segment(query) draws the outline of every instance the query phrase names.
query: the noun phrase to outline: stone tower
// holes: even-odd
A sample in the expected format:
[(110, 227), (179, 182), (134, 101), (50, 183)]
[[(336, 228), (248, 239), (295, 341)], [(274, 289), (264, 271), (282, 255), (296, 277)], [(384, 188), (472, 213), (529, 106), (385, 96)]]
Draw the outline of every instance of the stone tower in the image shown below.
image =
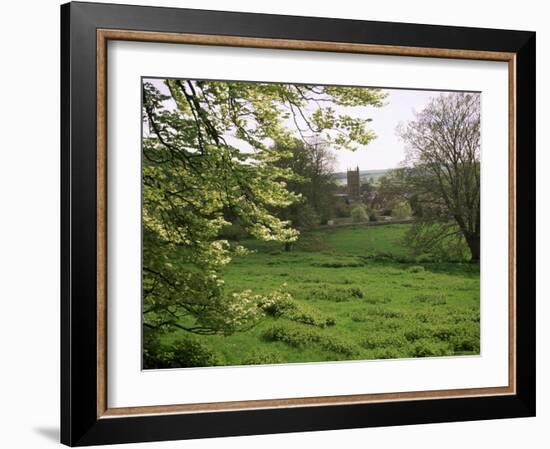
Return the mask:
[(360, 174), (358, 166), (355, 170), (347, 170), (347, 195), (350, 200), (358, 200), (360, 197)]

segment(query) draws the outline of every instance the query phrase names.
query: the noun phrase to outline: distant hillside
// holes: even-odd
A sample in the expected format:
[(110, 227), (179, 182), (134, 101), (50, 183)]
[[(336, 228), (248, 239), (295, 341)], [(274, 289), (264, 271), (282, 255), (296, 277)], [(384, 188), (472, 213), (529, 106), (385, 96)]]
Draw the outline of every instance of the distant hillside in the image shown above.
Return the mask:
[[(381, 169), (377, 170), (360, 170), (360, 177), (362, 183), (368, 180), (375, 182), (381, 177), (387, 173), (392, 169)], [(334, 177), (337, 184), (347, 184), (347, 172), (338, 172), (333, 174)]]

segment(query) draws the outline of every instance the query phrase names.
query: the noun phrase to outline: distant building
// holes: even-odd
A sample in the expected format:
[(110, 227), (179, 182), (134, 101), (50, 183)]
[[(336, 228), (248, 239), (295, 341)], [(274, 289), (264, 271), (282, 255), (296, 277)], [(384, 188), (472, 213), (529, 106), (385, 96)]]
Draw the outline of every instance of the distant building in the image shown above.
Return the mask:
[(347, 187), (346, 192), (349, 200), (359, 200), (361, 195), (361, 190), (359, 166), (354, 170), (347, 170)]

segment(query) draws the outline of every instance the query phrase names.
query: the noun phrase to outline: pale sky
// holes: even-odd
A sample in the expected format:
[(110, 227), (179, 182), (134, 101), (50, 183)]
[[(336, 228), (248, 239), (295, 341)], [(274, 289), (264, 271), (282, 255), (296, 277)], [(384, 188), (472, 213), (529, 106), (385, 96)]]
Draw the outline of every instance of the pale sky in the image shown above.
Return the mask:
[[(376, 134), (377, 138), (368, 145), (360, 147), (357, 151), (341, 150), (334, 151), (337, 160), (335, 169), (338, 172), (359, 166), (360, 170), (370, 170), (392, 168), (396, 167), (405, 159), (405, 150), (403, 142), (396, 134), (396, 128), (399, 123), (408, 121), (414, 118), (414, 111), (421, 111), (431, 98), (440, 94), (440, 92), (434, 91), (391, 89), (382, 89), (389, 94), (385, 100), (386, 105), (380, 108), (370, 106), (349, 108), (335, 107), (336, 112), (347, 113), (353, 116), (373, 119), (368, 125)], [(146, 79), (151, 82), (162, 92), (168, 94), (168, 90), (160, 79)], [(230, 139), (233, 145), (238, 143)], [(287, 126), (292, 127), (290, 122)]]
[(441, 92), (416, 90), (384, 89), (389, 95), (385, 99), (386, 105), (380, 108), (370, 107), (363, 107), (364, 112), (356, 115), (372, 118), (372, 122), (368, 124), (378, 137), (368, 145), (360, 148), (354, 152), (343, 150), (335, 151), (338, 166), (337, 171), (342, 171), (359, 166), (360, 170), (371, 170), (397, 167), (405, 158), (405, 150), (403, 142), (396, 134), (396, 128), (400, 122), (406, 122), (414, 118), (414, 111), (421, 111), (433, 96), (437, 96)]

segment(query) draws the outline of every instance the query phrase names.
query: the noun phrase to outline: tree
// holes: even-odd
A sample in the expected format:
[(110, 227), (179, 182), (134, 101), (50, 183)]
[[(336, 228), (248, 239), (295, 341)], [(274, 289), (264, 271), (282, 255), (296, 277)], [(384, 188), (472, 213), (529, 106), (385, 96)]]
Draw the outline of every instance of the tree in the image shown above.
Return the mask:
[[(178, 328), (198, 334), (229, 333), (252, 326), (261, 316), (262, 312), (258, 305), (262, 298), (250, 291), (226, 292), (221, 272), (235, 255), (246, 253), (246, 248), (221, 237), (222, 230), (235, 219), (247, 234), (261, 240), (279, 241), (289, 244), (297, 239), (299, 234), (288, 222), (277, 217), (272, 211), (287, 207), (299, 200), (299, 196), (288, 189), (286, 184), (295, 177), (292, 170), (276, 165), (277, 161), (289, 155), (275, 147), (272, 142), (289, 145), (297, 137), (306, 138), (308, 134), (318, 136), (336, 148), (355, 148), (369, 143), (376, 136), (367, 127), (368, 120), (333, 110), (332, 105), (338, 105), (340, 111), (353, 106), (381, 106), (385, 94), (375, 89), (237, 82), (220, 82), (172, 79), (161, 82), (143, 82), (143, 165), (142, 174), (143, 196), (143, 304), (144, 324), (150, 331)], [(270, 297), (274, 298), (285, 293), (274, 291)]]
[(281, 158), (276, 164), (293, 172), (295, 177), (287, 183), (288, 190), (300, 196), (301, 200), (277, 212), (280, 217), (291, 222), (292, 226), (301, 229), (310, 229), (321, 223), (325, 222), (332, 216), (333, 202), (333, 195), (336, 187), (333, 177), (335, 162), (335, 156), (326, 143), (317, 139), (305, 141), (296, 138), (291, 145), (278, 145), (278, 149), (291, 155), (290, 157)]
[(366, 210), (364, 206), (360, 204), (356, 204), (351, 210), (351, 217), (354, 223), (368, 222), (369, 221), (369, 217)]
[(398, 220), (402, 220), (410, 218), (412, 215), (412, 211), (411, 207), (407, 201), (402, 201), (396, 204), (395, 204), (393, 208), (392, 209), (392, 216)]
[(479, 261), (480, 251), (480, 100), (479, 94), (465, 93), (450, 93), (437, 96), (405, 126), (397, 131), (407, 145), (407, 167), (401, 170), (398, 177), (402, 183), (407, 185), (416, 208), (421, 211), (422, 222), (414, 232), (417, 236), (416, 240), (426, 247), (453, 236), (461, 236), (467, 244), (471, 254), (472, 261)]

